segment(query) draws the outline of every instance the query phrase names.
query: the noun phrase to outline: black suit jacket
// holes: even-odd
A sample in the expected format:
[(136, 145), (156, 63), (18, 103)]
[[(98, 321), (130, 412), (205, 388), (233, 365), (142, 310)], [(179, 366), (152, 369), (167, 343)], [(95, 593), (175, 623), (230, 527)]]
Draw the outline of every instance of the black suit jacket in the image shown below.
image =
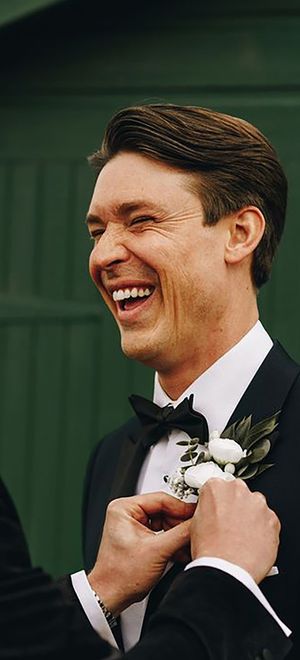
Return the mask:
[[(300, 534), (299, 527), (300, 503), (300, 432), (299, 428), (300, 392), (300, 368), (287, 354), (277, 341), (272, 348), (241, 399), (228, 424), (252, 413), (253, 424), (281, 410), (278, 430), (279, 434), (270, 451), (267, 460), (275, 465), (247, 483), (250, 488), (264, 493), (271, 508), (275, 510), (280, 519), (282, 526), (280, 548), (277, 563), (280, 575), (266, 578), (260, 586), (276, 612), (293, 631), (293, 650), (289, 655), (289, 660), (300, 660), (300, 627), (299, 623), (300, 597)], [(83, 508), (84, 554), (87, 567), (93, 566), (102, 530), (106, 507), (109, 501), (117, 497), (133, 495), (141, 466), (147, 452), (140, 441), (141, 427), (137, 419), (133, 417), (127, 424), (104, 438), (96, 447), (89, 462), (85, 484)], [(165, 577), (151, 594), (146, 613), (146, 623), (157, 606), (177, 569), (175, 566), (170, 575)]]
[(111, 650), (109, 645), (98, 637), (90, 625), (73, 590), (68, 576), (55, 582), (40, 568), (32, 567), (26, 541), (14, 504), (2, 481), (0, 481), (0, 660), (14, 660), (18, 658), (39, 659), (66, 658), (70, 653), (72, 658), (82, 658), (85, 652), (90, 659), (108, 656)]
[[(228, 660), (268, 659), (283, 660), (290, 647), (290, 643), (277, 625), (245, 588), (232, 578), (214, 569), (197, 568), (189, 571), (179, 577), (162, 603), (158, 614), (153, 618), (149, 632), (138, 646), (124, 656), (130, 660), (151, 660), (155, 657), (176, 660), (185, 657), (200, 660)], [(68, 577), (56, 583), (41, 569), (31, 567), (26, 541), (13, 502), (0, 480), (0, 660), (62, 660), (68, 658), (116, 658), (115, 653), (91, 628), (72, 589)], [(240, 614), (246, 606), (248, 612), (246, 619)]]

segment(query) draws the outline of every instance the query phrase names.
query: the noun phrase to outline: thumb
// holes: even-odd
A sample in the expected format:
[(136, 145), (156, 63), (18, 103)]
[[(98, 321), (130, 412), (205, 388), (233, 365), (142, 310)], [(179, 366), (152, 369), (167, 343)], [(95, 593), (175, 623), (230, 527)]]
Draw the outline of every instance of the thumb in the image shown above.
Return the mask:
[(166, 531), (162, 533), (156, 535), (158, 549), (161, 555), (168, 561), (178, 550), (189, 544), (190, 538), (190, 534), (191, 518)]

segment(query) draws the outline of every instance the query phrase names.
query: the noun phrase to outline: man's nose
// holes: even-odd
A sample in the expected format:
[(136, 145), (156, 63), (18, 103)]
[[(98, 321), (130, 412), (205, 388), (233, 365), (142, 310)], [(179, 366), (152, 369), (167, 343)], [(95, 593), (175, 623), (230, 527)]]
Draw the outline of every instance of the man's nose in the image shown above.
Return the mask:
[(91, 256), (92, 261), (102, 270), (106, 270), (115, 264), (127, 261), (130, 255), (128, 250), (124, 244), (124, 232), (121, 228), (114, 226), (109, 227), (107, 226), (103, 234), (93, 249)]

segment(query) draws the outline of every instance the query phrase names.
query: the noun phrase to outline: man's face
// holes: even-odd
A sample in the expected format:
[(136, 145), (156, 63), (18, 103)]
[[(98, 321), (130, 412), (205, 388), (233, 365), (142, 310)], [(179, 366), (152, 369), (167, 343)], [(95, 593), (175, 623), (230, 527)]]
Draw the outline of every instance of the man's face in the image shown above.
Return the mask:
[(105, 165), (97, 180), (88, 214), (88, 225), (94, 244), (90, 257), (90, 274), (120, 328), (122, 348), (125, 354), (163, 372), (196, 360), (200, 342), (222, 331), (222, 319), (226, 305), (226, 265), (224, 257), (224, 247), (228, 232), (226, 222), (220, 220), (214, 227), (204, 225), (204, 216), (201, 203), (197, 195), (189, 189), (190, 175), (136, 153), (121, 152)]

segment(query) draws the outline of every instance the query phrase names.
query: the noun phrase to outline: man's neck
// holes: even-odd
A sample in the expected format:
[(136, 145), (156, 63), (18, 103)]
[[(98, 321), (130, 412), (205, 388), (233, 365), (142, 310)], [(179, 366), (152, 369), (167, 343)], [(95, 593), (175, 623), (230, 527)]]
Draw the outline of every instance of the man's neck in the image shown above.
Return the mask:
[(160, 385), (169, 397), (176, 401), (181, 395), (193, 382), (242, 339), (256, 323), (258, 319), (258, 314), (250, 323), (238, 332), (229, 334), (225, 340), (224, 336), (219, 342), (214, 341), (211, 345), (207, 342), (205, 346), (199, 342), (199, 352), (190, 359), (174, 365), (168, 370), (158, 369), (157, 371)]

